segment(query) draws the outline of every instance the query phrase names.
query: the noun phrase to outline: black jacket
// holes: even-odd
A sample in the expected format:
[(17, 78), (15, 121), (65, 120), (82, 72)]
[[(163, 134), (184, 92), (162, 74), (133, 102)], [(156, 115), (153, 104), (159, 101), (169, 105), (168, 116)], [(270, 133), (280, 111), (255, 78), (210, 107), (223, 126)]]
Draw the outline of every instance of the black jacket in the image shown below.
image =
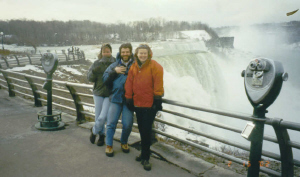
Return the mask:
[(91, 66), (87, 74), (87, 78), (90, 82), (94, 82), (93, 94), (98, 96), (107, 97), (110, 95), (110, 91), (103, 82), (102, 79), (104, 72), (107, 68), (110, 65), (116, 61), (116, 59), (112, 56), (108, 58), (106, 57), (104, 57), (99, 60), (96, 60)]

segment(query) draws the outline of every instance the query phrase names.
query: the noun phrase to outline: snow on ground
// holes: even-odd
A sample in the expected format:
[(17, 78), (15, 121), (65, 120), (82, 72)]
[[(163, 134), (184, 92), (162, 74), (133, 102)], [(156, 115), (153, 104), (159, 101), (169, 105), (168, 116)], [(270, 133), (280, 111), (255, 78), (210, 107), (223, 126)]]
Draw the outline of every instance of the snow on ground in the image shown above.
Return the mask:
[(34, 65), (27, 65), (23, 67), (15, 67), (11, 69), (7, 69), (7, 71), (19, 71), (17, 72), (21, 71), (32, 70), (39, 73), (45, 73), (43, 70), (38, 67)]
[(6, 45), (8, 44), (3, 44), (4, 49), (14, 51), (24, 52), (28, 52), (32, 50), (33, 50), (35, 49), (31, 46), (17, 46), (16, 44)]
[(84, 74), (78, 71), (78, 70), (73, 68), (68, 65), (60, 65), (62, 66), (58, 66), (61, 70), (65, 70), (72, 73), (73, 74), (79, 75), (83, 75)]
[(184, 37), (190, 39), (207, 40), (211, 39), (211, 36), (204, 30), (191, 30), (189, 31), (180, 31), (183, 36)]

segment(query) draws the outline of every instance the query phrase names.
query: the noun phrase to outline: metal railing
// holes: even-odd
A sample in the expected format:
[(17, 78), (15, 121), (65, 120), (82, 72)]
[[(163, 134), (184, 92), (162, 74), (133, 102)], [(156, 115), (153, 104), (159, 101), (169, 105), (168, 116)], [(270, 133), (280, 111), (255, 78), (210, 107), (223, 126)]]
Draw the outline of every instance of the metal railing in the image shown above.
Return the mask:
[[(268, 151), (262, 151), (262, 156), (281, 161), (281, 171), (279, 172), (266, 167), (260, 167), (260, 171), (273, 176), (294, 176), (294, 167), (300, 167), (300, 160), (293, 158), (292, 149), (300, 149), (300, 145), (299, 141), (291, 141), (287, 130), (292, 130), (300, 132), (300, 124), (298, 123), (285, 121), (281, 119), (269, 118), (261, 119), (255, 118), (250, 115), (244, 115), (208, 108), (189, 105), (178, 102), (173, 100), (163, 99), (163, 103), (182, 108), (184, 108), (237, 119), (247, 121), (258, 121), (262, 122), (266, 125), (272, 126), (275, 132), (275, 137), (264, 135), (263, 140), (278, 144), (280, 154)], [(63, 81), (53, 80), (53, 105), (62, 109), (71, 111), (75, 114), (79, 123), (85, 121), (86, 117), (94, 118), (94, 113), (87, 108), (94, 107), (92, 91), (93, 86), (91, 85), (67, 82)], [(34, 100), (34, 106), (42, 106), (42, 102), (48, 102), (45, 98), (46, 93), (42, 89), (42, 82), (46, 80), (44, 78), (26, 74), (8, 71), (1, 69), (0, 70), (3, 80), (0, 76), (0, 88), (4, 88), (8, 90), (9, 96), (13, 96), (19, 94)], [(209, 134), (190, 128), (185, 127), (179, 124), (169, 122), (156, 117), (155, 122), (170, 126), (194, 134), (231, 146), (238, 148), (244, 151), (250, 151), (250, 146), (244, 145), (222, 137)], [(221, 152), (175, 136), (155, 128), (152, 130), (156, 133), (167, 137), (199, 149), (229, 160), (245, 166), (251, 165), (248, 161)], [(212, 126), (224, 130), (240, 134), (242, 129), (211, 121), (202, 118), (190, 116), (182, 113), (171, 110), (163, 109), (162, 112), (203, 124)]]
[[(19, 55), (13, 54), (11, 54), (7, 56), (1, 56), (0, 54), (0, 68), (10, 68), (18, 66), (24, 66), (28, 64), (41, 64), (41, 59), (42, 55), (40, 54), (17, 54)], [(80, 63), (81, 61), (85, 61), (85, 55), (83, 51), (77, 52), (70, 52), (67, 54), (66, 55), (65, 50), (62, 50), (61, 54), (56, 51), (55, 52), (57, 55), (59, 60), (59, 64), (63, 64)]]

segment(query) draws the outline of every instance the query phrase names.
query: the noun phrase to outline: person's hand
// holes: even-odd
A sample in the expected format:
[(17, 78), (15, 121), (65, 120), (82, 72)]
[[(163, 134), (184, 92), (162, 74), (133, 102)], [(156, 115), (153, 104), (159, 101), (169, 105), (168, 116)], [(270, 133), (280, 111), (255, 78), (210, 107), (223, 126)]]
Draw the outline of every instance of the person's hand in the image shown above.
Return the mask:
[(162, 99), (160, 98), (154, 98), (153, 104), (152, 108), (157, 110), (160, 111), (162, 110)]
[(133, 99), (126, 99), (126, 104), (127, 108), (131, 111), (134, 111), (134, 106)]
[(115, 69), (116, 73), (121, 74), (125, 74), (126, 70), (126, 67), (122, 66), (118, 66), (120, 67), (115, 67)]

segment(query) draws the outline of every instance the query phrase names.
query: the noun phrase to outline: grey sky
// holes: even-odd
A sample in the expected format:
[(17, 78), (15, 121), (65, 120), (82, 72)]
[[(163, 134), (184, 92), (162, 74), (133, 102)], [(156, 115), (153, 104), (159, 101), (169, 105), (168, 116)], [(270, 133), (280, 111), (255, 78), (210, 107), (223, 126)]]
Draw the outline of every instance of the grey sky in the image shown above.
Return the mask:
[(156, 18), (159, 17), (169, 20), (188, 21), (200, 21), (214, 27), (220, 26), (239, 25), (245, 25), (257, 23), (274, 22), (285, 22), (295, 20), (300, 20), (300, 11), (291, 16), (287, 17), (286, 13), (300, 8), (300, 0), (106, 0), (108, 1), (100, 0), (0, 0), (0, 20), (19, 19), (25, 18), (29, 20), (36, 20), (40, 21), (53, 20), (60, 20), (64, 21), (73, 20), (88, 20), (106, 23), (125, 22), (140, 20), (146, 20), (152, 17)]

